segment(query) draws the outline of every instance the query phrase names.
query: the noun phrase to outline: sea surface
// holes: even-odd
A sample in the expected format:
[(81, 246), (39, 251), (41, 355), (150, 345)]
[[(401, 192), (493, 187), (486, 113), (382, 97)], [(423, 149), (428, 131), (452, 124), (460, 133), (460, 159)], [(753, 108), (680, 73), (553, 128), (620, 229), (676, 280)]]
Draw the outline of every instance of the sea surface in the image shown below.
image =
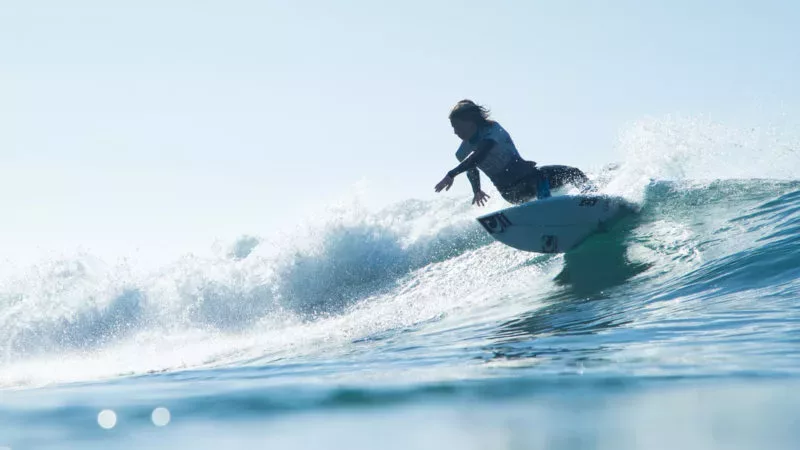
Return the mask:
[[(628, 170), (624, 163), (593, 175), (605, 194), (626, 196), (639, 211), (565, 256), (524, 253), (494, 242), (474, 219), (487, 212), (458, 197), (407, 200), (381, 209), (344, 212), (286, 235), (245, 236), (213, 256), (186, 255), (158, 267), (143, 268), (81, 255), (26, 266), (0, 279), (0, 449), (280, 448), (359, 449), (732, 449), (799, 448), (800, 421), (800, 181), (763, 177), (654, 177), (640, 166)], [(497, 200), (489, 208), (506, 206)]]

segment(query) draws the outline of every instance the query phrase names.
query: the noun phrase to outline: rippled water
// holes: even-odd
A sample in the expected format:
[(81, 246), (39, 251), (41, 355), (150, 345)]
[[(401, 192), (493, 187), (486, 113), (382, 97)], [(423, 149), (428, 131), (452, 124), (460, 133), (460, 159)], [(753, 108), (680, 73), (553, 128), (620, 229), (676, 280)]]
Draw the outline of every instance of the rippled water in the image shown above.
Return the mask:
[[(211, 258), (187, 257), (153, 270), (104, 263), (89, 256), (43, 263), (2, 279), (0, 296), (0, 444), (13, 448), (225, 448), (232, 446), (296, 448), (793, 448), (797, 438), (797, 376), (799, 369), (800, 182), (746, 178), (702, 182), (649, 180), (638, 192), (639, 211), (607, 233), (593, 237), (572, 254), (554, 256), (523, 253), (493, 242), (473, 219), (477, 213), (461, 200), (408, 201), (379, 212), (343, 214), (298, 236), (263, 238), (244, 237), (229, 250)], [(614, 194), (615, 174), (605, 189)]]

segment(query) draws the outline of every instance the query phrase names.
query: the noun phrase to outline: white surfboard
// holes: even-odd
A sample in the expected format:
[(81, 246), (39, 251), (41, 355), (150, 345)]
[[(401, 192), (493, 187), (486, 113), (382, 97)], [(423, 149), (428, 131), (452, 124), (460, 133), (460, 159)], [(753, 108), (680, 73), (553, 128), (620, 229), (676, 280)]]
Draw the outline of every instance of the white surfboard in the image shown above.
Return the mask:
[(582, 241), (595, 232), (604, 231), (612, 221), (634, 210), (633, 205), (622, 198), (599, 195), (560, 195), (541, 200), (536, 200), (478, 217), (477, 220), (494, 239), (511, 247), (521, 250), (542, 253), (561, 253), (569, 251), (579, 245)]

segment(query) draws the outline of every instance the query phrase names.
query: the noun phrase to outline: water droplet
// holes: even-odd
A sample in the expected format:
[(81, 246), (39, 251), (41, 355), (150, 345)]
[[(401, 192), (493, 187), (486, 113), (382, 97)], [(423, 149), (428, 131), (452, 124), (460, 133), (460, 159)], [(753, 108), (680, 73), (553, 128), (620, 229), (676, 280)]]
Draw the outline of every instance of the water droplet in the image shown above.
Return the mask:
[(168, 424), (171, 419), (171, 415), (168, 409), (163, 407), (159, 407), (154, 409), (152, 413), (151, 417), (153, 424), (160, 427)]
[(117, 417), (115, 412), (111, 410), (106, 409), (101, 411), (98, 415), (97, 421), (100, 426), (105, 429), (111, 429), (116, 425), (117, 421)]

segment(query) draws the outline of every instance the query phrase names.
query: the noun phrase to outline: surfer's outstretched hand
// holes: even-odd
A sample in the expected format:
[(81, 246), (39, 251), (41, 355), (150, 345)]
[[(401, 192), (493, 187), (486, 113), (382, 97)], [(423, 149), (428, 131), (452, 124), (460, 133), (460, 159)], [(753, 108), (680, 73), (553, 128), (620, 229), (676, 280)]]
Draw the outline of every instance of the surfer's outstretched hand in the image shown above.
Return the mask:
[(473, 205), (484, 206), (485, 204), (488, 200), (490, 196), (489, 196), (484, 192), (482, 190), (478, 190), (478, 191), (474, 193), (474, 196), (472, 202)]
[(443, 190), (449, 190), (452, 185), (454, 181), (454, 178), (448, 175), (443, 178), (435, 187), (435, 192), (439, 192)]

